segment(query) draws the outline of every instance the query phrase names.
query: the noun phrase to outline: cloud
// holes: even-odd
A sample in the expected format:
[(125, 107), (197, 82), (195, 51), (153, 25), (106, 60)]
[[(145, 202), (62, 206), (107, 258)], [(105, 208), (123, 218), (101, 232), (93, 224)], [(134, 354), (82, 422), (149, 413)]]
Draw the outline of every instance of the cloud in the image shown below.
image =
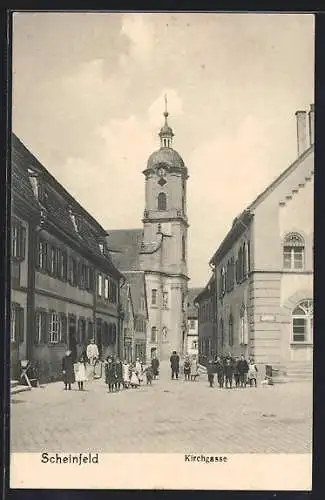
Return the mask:
[[(142, 62), (147, 62), (151, 57), (154, 46), (154, 33), (153, 28), (149, 21), (150, 14), (126, 14), (122, 16), (121, 34), (127, 36), (130, 42), (130, 56), (136, 60)], [(120, 60), (122, 64), (127, 64), (127, 58), (124, 54)]]

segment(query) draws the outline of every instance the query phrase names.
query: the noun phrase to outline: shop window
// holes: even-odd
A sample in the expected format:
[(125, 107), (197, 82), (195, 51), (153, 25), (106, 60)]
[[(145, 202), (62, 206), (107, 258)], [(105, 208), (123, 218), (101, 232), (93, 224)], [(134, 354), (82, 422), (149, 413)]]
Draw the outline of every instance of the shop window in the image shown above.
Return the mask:
[(293, 342), (311, 342), (313, 337), (313, 300), (304, 300), (293, 310), (292, 315), (292, 338)]
[(300, 234), (296, 233), (291, 233), (285, 237), (283, 244), (283, 265), (284, 269), (293, 270), (302, 270), (304, 267), (304, 257), (305, 247), (304, 240)]

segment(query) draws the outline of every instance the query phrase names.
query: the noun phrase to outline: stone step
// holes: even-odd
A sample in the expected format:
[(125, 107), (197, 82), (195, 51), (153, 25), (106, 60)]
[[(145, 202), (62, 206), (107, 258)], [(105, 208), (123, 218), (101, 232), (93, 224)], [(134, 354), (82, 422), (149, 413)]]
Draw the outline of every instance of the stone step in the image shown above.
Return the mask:
[(11, 388), (15, 387), (19, 385), (19, 381), (17, 380), (11, 380)]

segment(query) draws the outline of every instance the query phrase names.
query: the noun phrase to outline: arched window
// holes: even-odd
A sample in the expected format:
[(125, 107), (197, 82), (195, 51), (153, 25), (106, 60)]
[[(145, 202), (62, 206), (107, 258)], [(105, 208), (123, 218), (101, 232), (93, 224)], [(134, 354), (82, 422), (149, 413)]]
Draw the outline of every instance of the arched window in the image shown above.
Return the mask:
[(233, 331), (233, 317), (231, 313), (229, 316), (229, 346), (233, 346), (234, 342)]
[(240, 344), (243, 345), (247, 345), (248, 343), (248, 328), (247, 311), (244, 304), (241, 306), (240, 313)]
[(292, 338), (293, 342), (311, 342), (313, 337), (313, 300), (308, 299), (299, 303), (292, 313)]
[(220, 321), (220, 346), (223, 347), (224, 347), (224, 324), (222, 318)]
[(290, 233), (284, 238), (283, 247), (283, 265), (284, 269), (303, 269), (304, 265), (304, 255), (305, 245), (303, 237), (297, 233)]
[(156, 328), (155, 326), (151, 328), (151, 342), (153, 343), (157, 343), (157, 326)]
[(158, 209), (159, 211), (163, 211), (167, 210), (167, 198), (165, 193), (161, 192), (158, 196)]
[(185, 237), (183, 234), (182, 239), (182, 260), (185, 261), (186, 259), (186, 246)]

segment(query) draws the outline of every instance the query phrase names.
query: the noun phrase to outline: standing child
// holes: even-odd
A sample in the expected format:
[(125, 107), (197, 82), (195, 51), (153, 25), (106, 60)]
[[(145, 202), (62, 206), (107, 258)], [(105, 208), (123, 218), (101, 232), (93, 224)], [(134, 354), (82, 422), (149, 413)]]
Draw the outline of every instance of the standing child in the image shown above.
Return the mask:
[(124, 360), (122, 368), (123, 376), (123, 387), (127, 389), (128, 387), (129, 389), (130, 381), (130, 368), (129, 363), (125, 360)]
[(75, 379), (78, 384), (78, 389), (83, 391), (84, 387), (84, 383), (87, 379), (86, 371), (87, 357), (86, 353), (84, 352), (83, 352), (80, 357), (78, 361), (75, 365)]
[(131, 370), (131, 374), (130, 383), (131, 388), (135, 388), (139, 387), (140, 383), (139, 378), (137, 372), (137, 370), (135, 366), (132, 366)]
[(248, 380), (251, 387), (254, 384), (255, 387), (257, 387), (257, 372), (258, 372), (256, 364), (255, 364), (253, 359), (251, 359), (249, 360), (248, 371)]
[(189, 381), (190, 380), (191, 368), (191, 364), (188, 354), (185, 358), (184, 363), (184, 373), (185, 381)]
[(153, 372), (152, 366), (147, 366), (144, 370), (143, 372), (146, 376), (146, 381), (147, 385), (152, 385), (152, 381), (154, 377)]

